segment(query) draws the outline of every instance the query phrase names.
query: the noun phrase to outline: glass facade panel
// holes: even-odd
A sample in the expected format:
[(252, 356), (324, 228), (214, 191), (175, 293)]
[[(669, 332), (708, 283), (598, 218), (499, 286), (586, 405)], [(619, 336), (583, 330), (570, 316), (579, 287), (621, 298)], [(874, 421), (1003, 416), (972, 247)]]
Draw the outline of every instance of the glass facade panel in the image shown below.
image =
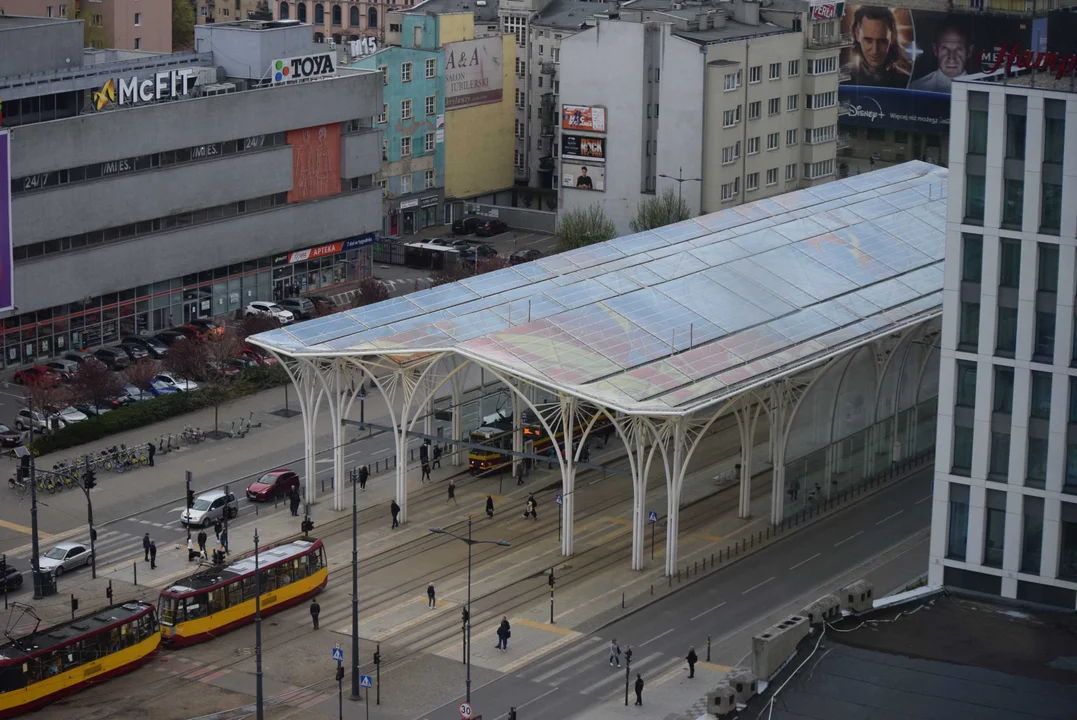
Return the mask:
[(973, 446), (973, 428), (959, 425), (955, 425), (954, 431), (953, 463), (952, 468), (953, 474), (959, 474), (968, 475), (971, 470), (971, 466)]
[(997, 413), (1003, 413), (1008, 414), (1012, 413), (1013, 396), (1014, 386), (1014, 369), (1001, 366), (995, 366), (995, 375), (993, 399), (993, 411)]
[(1039, 243), (1038, 248), (1039, 259), (1037, 271), (1037, 287), (1040, 292), (1057, 292), (1058, 282), (1059, 246), (1048, 243)]
[(983, 239), (980, 235), (963, 234), (962, 238), (963, 242), (962, 263), (962, 281), (981, 283)]
[(975, 362), (962, 361), (958, 361), (957, 366), (957, 381), (956, 404), (960, 406), (972, 407), (975, 405), (976, 385), (977, 366)]
[(1044, 182), (1041, 189), (1041, 209), (1040, 228), (1042, 232), (1056, 234), (1060, 231), (1062, 203), (1062, 185)]
[(999, 354), (1003, 354), (1012, 357), (1016, 349), (1017, 327), (1017, 321), (1018, 313), (1017, 308), (1007, 307), (998, 307), (998, 314), (996, 340), (996, 350)]
[(1005, 510), (1006, 498), (1006, 493), (1002, 491), (988, 490), (985, 514), (984, 550), (983, 565), (991, 567), (1002, 567), (1005, 535), (1005, 526), (1006, 514)]
[(1008, 476), (1008, 471), (1010, 452), (1010, 434), (1007, 432), (992, 432), (990, 442), (990, 451), (988, 472), (990, 477), (1003, 480)]
[(1030, 487), (1043, 488), (1046, 480), (1048, 443), (1047, 439), (1029, 436), (1027, 448), (1026, 473), (1026, 485)]
[(1062, 502), (1060, 517), (1060, 544), (1058, 578), (1072, 581), (1077, 580), (1077, 503), (1067, 502)]
[[(1044, 130), (1044, 156), (1045, 162), (1061, 162), (1064, 152), (1065, 120), (1062, 118), (1045, 117)], [(1047, 100), (1048, 103), (1055, 102), (1061, 102), (1054, 100)]]
[(1027, 123), (1025, 114), (1020, 114), (1008, 113), (1006, 120), (1006, 158), (1023, 160), (1025, 156), (1025, 149), (1026, 127)]
[(1032, 374), (1030, 406), (1030, 417), (1045, 418), (1050, 418), (1052, 385), (1052, 375), (1049, 373), (1033, 371)]
[(960, 335), (959, 344), (965, 346), (970, 346), (974, 350), (978, 342), (980, 307), (979, 302), (961, 302)]
[(1020, 229), (1022, 224), (1023, 212), (1023, 194), (1024, 184), (1023, 180), (1004, 179), (1004, 186), (1002, 226)]
[(969, 154), (985, 155), (987, 148), (988, 124), (988, 112), (984, 110), (970, 110), (968, 120), (968, 137), (967, 145)]
[(1021, 256), (1021, 241), (1013, 239), (1002, 239), (1000, 243), (999, 262), (999, 287), (1017, 288), (1020, 280)]
[(982, 224), (984, 217), (985, 189), (985, 176), (968, 174), (966, 177), (965, 208), (965, 218), (967, 222)]
[(949, 487), (949, 510), (947, 540), (947, 558), (964, 561), (966, 557), (969, 510), (969, 487), (961, 484), (951, 483)]
[(1044, 505), (1044, 500), (1038, 497), (1025, 495), (1023, 499), (1022, 542), (1020, 572), (1025, 573), (1039, 575), (1042, 548)]

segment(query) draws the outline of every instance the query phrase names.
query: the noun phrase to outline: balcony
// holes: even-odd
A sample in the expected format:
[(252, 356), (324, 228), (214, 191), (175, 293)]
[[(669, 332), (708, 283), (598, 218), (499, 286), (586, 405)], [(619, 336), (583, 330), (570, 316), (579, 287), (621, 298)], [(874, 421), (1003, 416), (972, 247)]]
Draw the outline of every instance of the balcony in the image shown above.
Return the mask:
[(553, 137), (555, 134), (555, 128), (553, 124), (542, 124), (540, 133), (542, 137)]
[(811, 37), (807, 38), (807, 47), (810, 49), (828, 49), (852, 46), (852, 37), (851, 33), (840, 33), (817, 38)]
[(847, 70), (843, 68), (839, 68), (838, 72), (838, 76), (839, 82), (846, 82), (851, 80), (851, 73)]
[(557, 63), (550, 61), (545, 61), (540, 63), (540, 70), (542, 74), (548, 75), (552, 75), (556, 74), (557, 68)]
[(552, 172), (556, 170), (556, 160), (553, 156), (547, 155), (548, 156), (541, 157), (539, 161), (539, 170), (545, 172)]

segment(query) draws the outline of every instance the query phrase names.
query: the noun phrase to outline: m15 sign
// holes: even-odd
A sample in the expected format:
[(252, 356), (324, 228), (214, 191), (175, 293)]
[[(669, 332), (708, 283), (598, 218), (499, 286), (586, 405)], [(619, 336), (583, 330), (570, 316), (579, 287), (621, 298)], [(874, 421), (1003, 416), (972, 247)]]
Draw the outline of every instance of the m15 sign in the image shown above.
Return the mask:
[(998, 44), (993, 51), (985, 52), (981, 55), (982, 70), (986, 73), (994, 73), (1004, 66), (1007, 74), (1014, 68), (1053, 72), (1058, 80), (1077, 71), (1077, 53), (1063, 54), (1052, 52), (1036, 52), (1029, 50), (1022, 50), (1018, 42)]

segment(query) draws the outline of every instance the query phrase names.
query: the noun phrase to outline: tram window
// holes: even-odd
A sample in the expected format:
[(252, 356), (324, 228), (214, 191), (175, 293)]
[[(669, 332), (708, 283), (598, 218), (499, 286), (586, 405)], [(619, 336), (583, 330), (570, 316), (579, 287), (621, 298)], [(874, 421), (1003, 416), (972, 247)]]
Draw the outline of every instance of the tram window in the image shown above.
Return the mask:
[(201, 594), (187, 600), (187, 616), (189, 620), (206, 616), (207, 594)]
[(26, 684), (26, 664), (20, 666), (13, 666), (0, 669), (0, 694), (23, 688)]
[(233, 607), (239, 604), (243, 601), (242, 582), (235, 582), (227, 586), (228, 604), (229, 607)]
[(161, 622), (173, 623), (175, 619), (175, 614), (176, 602), (175, 598), (167, 597), (161, 597), (159, 602), (158, 611)]
[(211, 615), (224, 609), (225, 605), (225, 593), (224, 589), (217, 589), (209, 593), (209, 611)]
[(118, 630), (113, 630), (110, 635), (109, 642), (109, 652), (116, 652), (122, 649), (123, 645), (120, 633)]

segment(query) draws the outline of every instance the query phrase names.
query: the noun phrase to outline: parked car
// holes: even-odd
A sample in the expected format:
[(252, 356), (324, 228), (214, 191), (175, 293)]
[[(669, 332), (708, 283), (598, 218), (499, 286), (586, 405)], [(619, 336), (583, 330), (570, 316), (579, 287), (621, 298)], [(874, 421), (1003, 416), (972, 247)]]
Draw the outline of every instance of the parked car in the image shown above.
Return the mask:
[(13, 378), (15, 383), (22, 385), (36, 385), (41, 384), (47, 386), (53, 386), (61, 382), (62, 379), (59, 373), (46, 366), (40, 365), (26, 368), (16, 371)]
[(192, 507), (183, 511), (180, 517), (181, 523), (190, 526), (207, 527), (219, 519), (234, 518), (238, 515), (238, 502), (233, 492), (225, 494), (224, 490), (214, 490), (202, 494), (195, 498)]
[(79, 366), (77, 362), (67, 359), (61, 358), (45, 363), (45, 367), (49, 368), (59, 374), (62, 380), (66, 382), (72, 379)]
[(0, 589), (9, 592), (17, 591), (23, 585), (23, 577), (22, 573), (9, 563), (5, 562), (0, 565)]
[(80, 365), (87, 361), (96, 360), (93, 354), (86, 351), (71, 351), (63, 354), (63, 359), (72, 361)]
[(23, 442), (23, 436), (21, 432), (12, 429), (4, 424), (0, 423), (0, 447), (10, 448), (20, 446)]
[[(30, 429), (31, 423), (31, 410), (24, 408), (19, 410), (15, 418), (14, 423), (16, 428), (21, 431), (26, 431)], [(38, 411), (34, 411), (32, 415), (32, 423), (35, 431), (40, 432), (45, 432), (48, 428), (45, 415)]]
[(535, 260), (543, 256), (539, 250), (531, 248), (526, 249), (517, 250), (510, 254), (509, 260), (511, 265), (515, 265)]
[(492, 237), (508, 231), (508, 225), (502, 221), (495, 219), (490, 219), (477, 227), (475, 231), (475, 235), (482, 237)]
[(140, 344), (132, 343), (125, 343), (121, 342), (117, 347), (123, 350), (131, 361), (135, 362), (148, 359), (150, 356), (145, 347)]
[(293, 297), (281, 300), (277, 304), (282, 308), (292, 313), (295, 318), (299, 320), (305, 320), (313, 317), (316, 309), (314, 303), (306, 297)]
[(39, 568), (44, 571), (51, 571), (57, 578), (66, 572), (90, 564), (91, 554), (89, 547), (80, 543), (68, 542), (60, 542), (39, 558)]
[(188, 339), (188, 336), (175, 330), (166, 330), (153, 335), (153, 340), (154, 340), (168, 347), (172, 347), (176, 342)]
[(335, 302), (326, 296), (318, 295), (307, 295), (306, 297), (314, 304), (319, 313), (335, 312), (338, 308)]
[(274, 317), (282, 324), (288, 324), (294, 320), (294, 315), (289, 311), (274, 302), (266, 301), (256, 301), (249, 304), (245, 311), (245, 315), (265, 315)]
[(297, 474), (289, 469), (280, 469), (265, 474), (247, 487), (246, 494), (250, 500), (261, 501), (270, 500), (277, 497), (286, 497), (293, 488), (298, 488), (299, 482)]
[(61, 409), (54, 414), (63, 424), (68, 425), (74, 424), (88, 419), (88, 415), (72, 406), (68, 406)]
[(475, 233), (478, 227), (485, 222), (485, 219), (475, 216), (468, 216), (454, 221), (452, 225), (452, 233), (459, 235), (465, 235)]
[(245, 347), (239, 353), (238, 358), (246, 363), (248, 367), (253, 365), (249, 363), (260, 366), (265, 365), (276, 365), (277, 359), (269, 355), (250, 347)]
[(198, 339), (203, 338), (206, 334), (202, 328), (190, 324), (186, 324), (171, 328), (175, 332), (183, 335), (189, 339)]
[(73, 406), (83, 413), (90, 417), (98, 417), (109, 412), (115, 408), (108, 406), (98, 406), (87, 403), (78, 403)]
[(124, 369), (129, 365), (130, 361), (126, 351), (118, 346), (112, 346), (97, 349), (94, 353), (94, 357), (110, 369), (118, 371)]
[(120, 397), (127, 400), (122, 404), (128, 404), (145, 400), (151, 399), (155, 396), (147, 389), (141, 389), (137, 386), (133, 384), (128, 384), (124, 386), (124, 394)]
[(154, 380), (165, 383), (175, 388), (180, 391), (193, 391), (199, 389), (199, 384), (195, 382), (170, 373), (162, 373), (155, 376)]
[(205, 335), (215, 338), (223, 336), (225, 332), (225, 327), (207, 319), (193, 319), (187, 325), (198, 329)]
[(168, 354), (169, 346), (152, 336), (127, 336), (122, 339), (122, 344), (127, 345), (131, 344), (141, 346), (152, 357), (158, 359), (164, 358)]
[(485, 244), (475, 244), (460, 248), (459, 252), (461, 260), (468, 260), (483, 259), (496, 256), (499, 253), (492, 247)]
[(425, 241), (428, 244), (436, 245), (441, 246), (451, 246), (453, 243), (452, 239), (446, 238), (439, 238), (432, 238)]

